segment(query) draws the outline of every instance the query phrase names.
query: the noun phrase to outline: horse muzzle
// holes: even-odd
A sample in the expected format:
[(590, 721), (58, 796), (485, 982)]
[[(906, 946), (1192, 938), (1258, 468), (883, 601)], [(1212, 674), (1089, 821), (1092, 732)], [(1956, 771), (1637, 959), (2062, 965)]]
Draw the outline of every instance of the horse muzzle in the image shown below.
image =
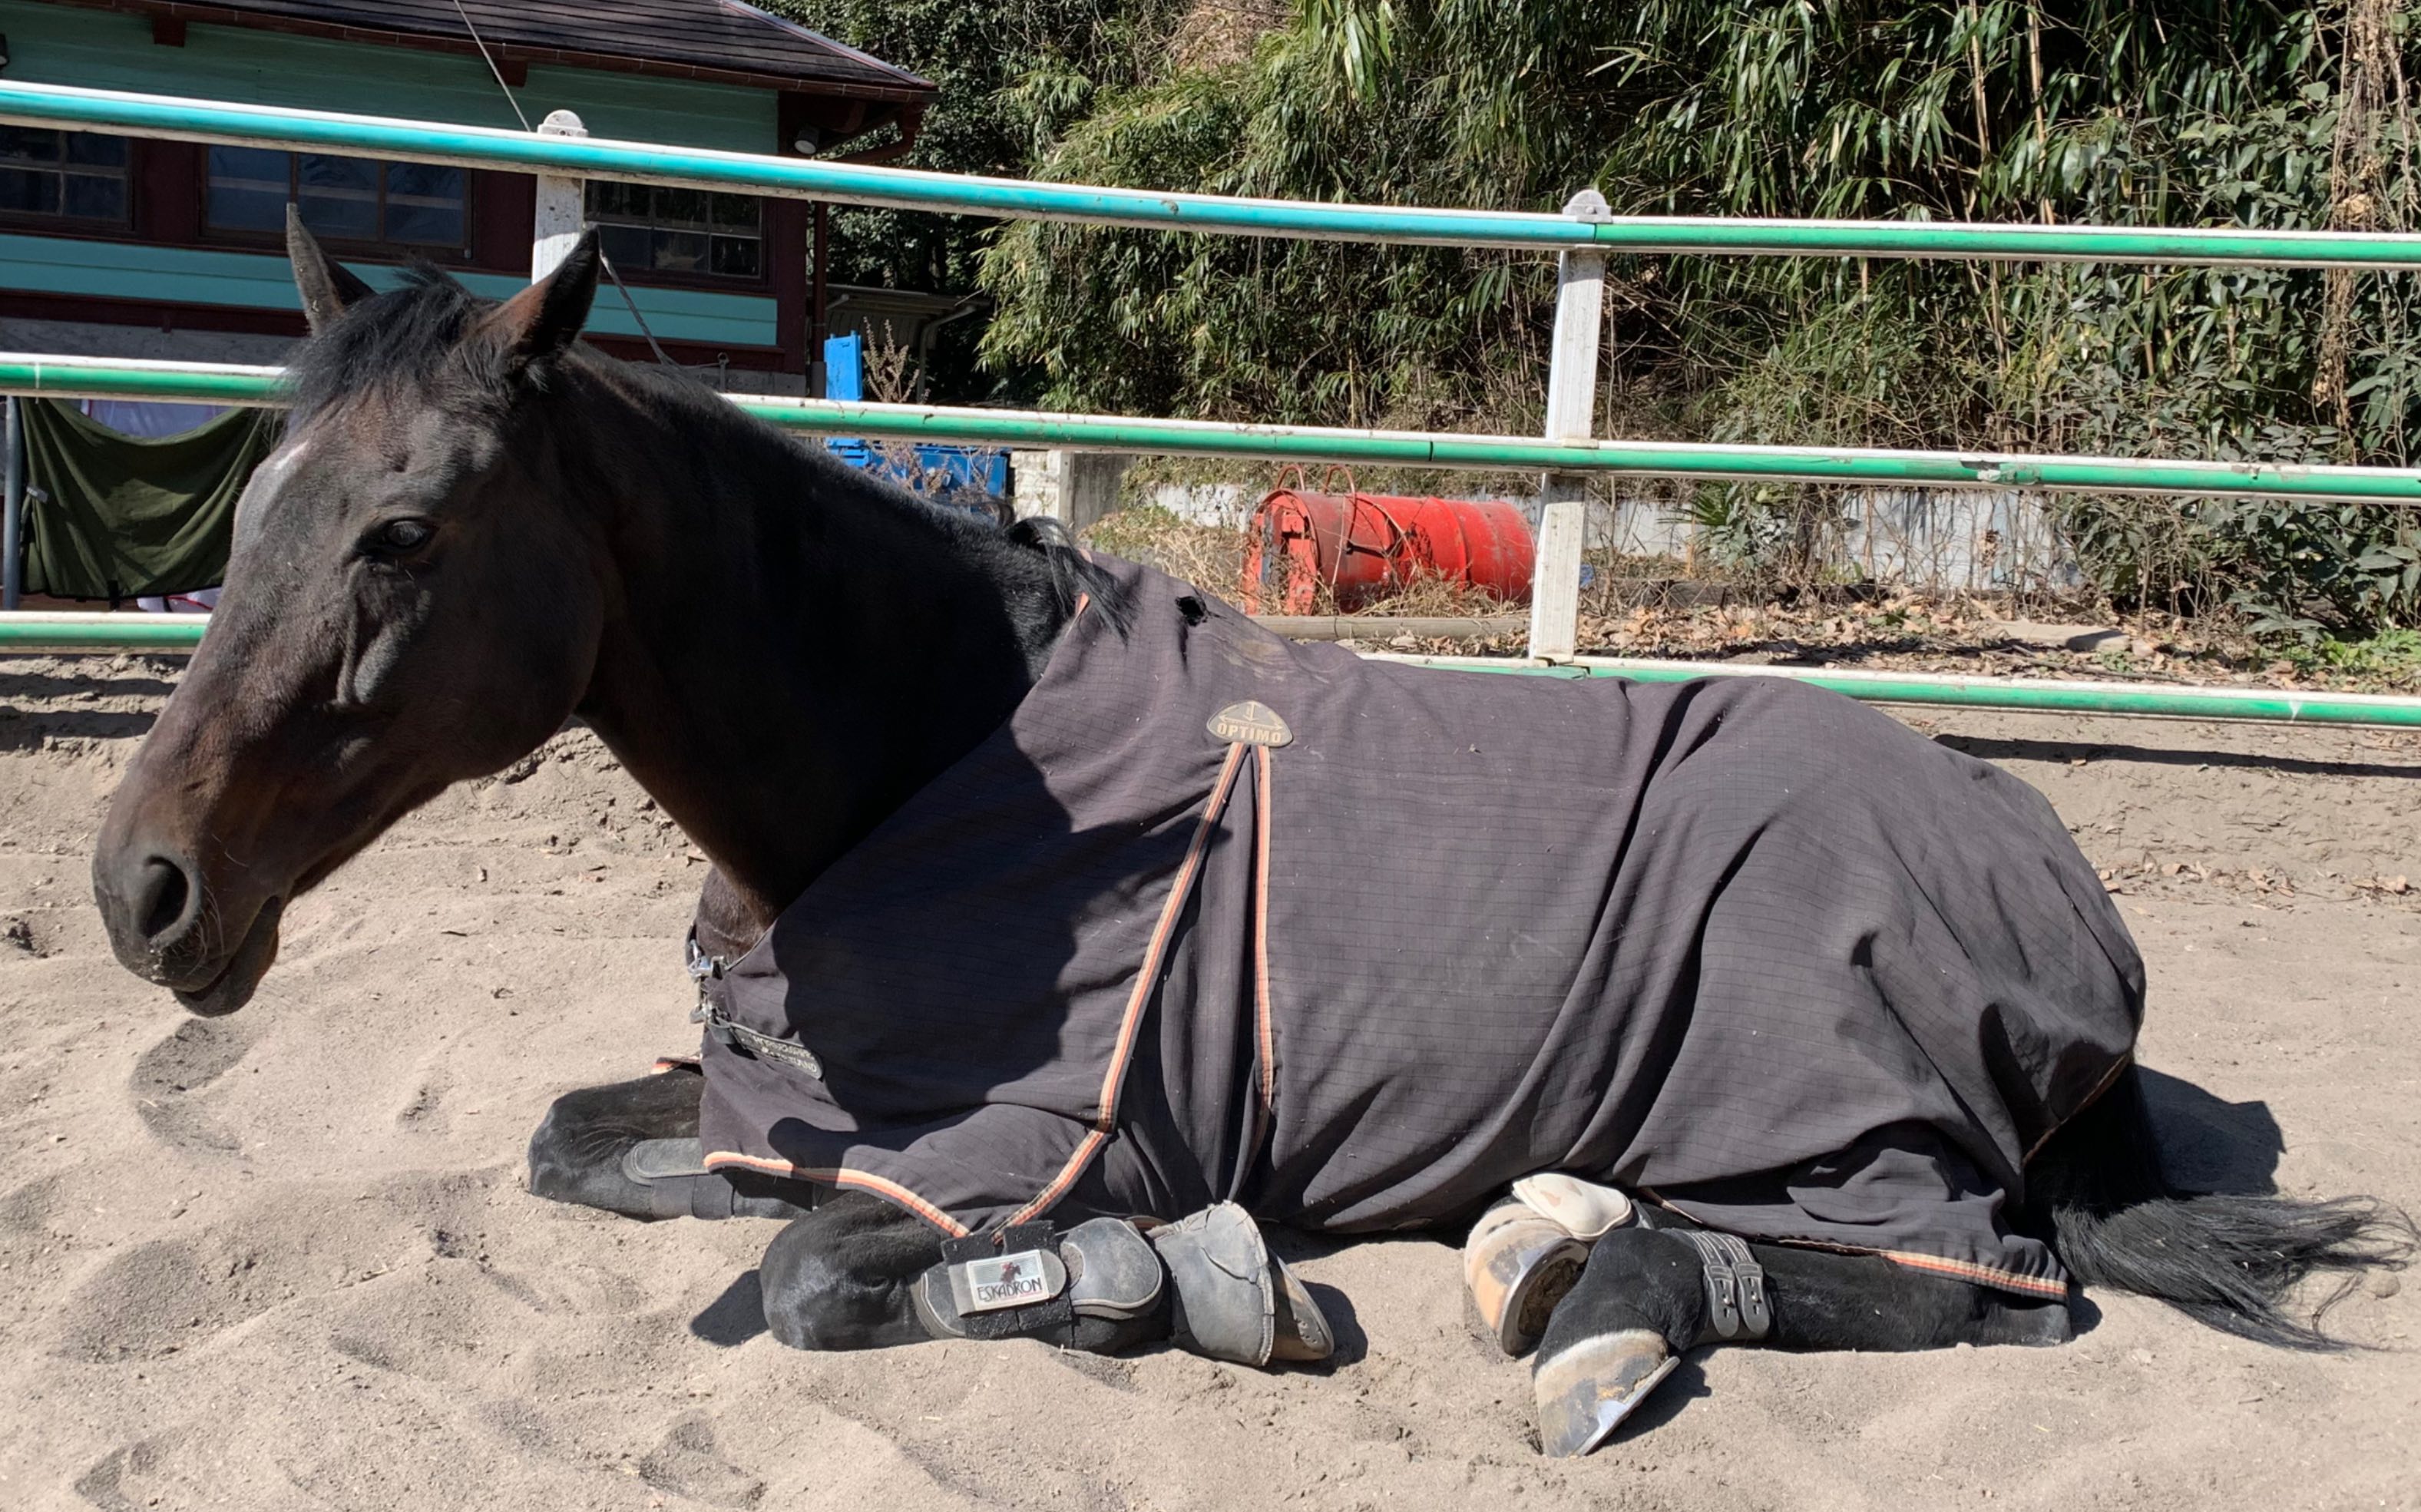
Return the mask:
[(94, 894), (116, 956), (123, 966), (145, 980), (168, 988), (186, 1009), (207, 1017), (230, 1013), (247, 1002), (275, 958), (284, 898), (273, 895), (242, 914), (228, 909), (225, 894), (212, 895), (191, 862), (171, 851), (150, 847), (103, 848), (95, 855)]
[(276, 958), (279, 943), (279, 921), (285, 900), (273, 897), (258, 911), (252, 923), (233, 952), (217, 963), (215, 971), (199, 971), (180, 981), (157, 978), (169, 987), (180, 1005), (199, 1017), (217, 1017), (234, 1012), (248, 1002)]

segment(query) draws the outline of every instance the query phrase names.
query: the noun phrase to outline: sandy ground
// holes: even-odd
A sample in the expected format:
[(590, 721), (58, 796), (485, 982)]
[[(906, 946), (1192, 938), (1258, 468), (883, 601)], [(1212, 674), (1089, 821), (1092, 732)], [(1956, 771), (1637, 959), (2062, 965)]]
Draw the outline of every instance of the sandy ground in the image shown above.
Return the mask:
[[(1726, 1350), (1694, 1355), (1633, 1430), (1587, 1462), (1549, 1464), (1531, 1446), (1524, 1366), (1497, 1358), (1468, 1324), (1452, 1249), (1422, 1240), (1294, 1247), (1348, 1344), (1326, 1371), (1264, 1375), (1164, 1351), (1113, 1362), (1015, 1343), (819, 1357), (785, 1350), (761, 1333), (753, 1269), (770, 1224), (634, 1224), (531, 1200), (520, 1188), (522, 1142), (554, 1092), (629, 1074), (689, 1037), (677, 943), (701, 867), (590, 736), (573, 731), (504, 778), (456, 789), (289, 912), (284, 957), (254, 1005), (228, 1021), (195, 1021), (112, 964), (86, 889), (89, 836), (177, 662), (0, 661), (0, 1506), (397, 1508), (1452, 1506), (1682, 1508), (2421, 1506), (2421, 1282), (2366, 1286), (2333, 1316), (2363, 1351), (2312, 1358), (2240, 1344), (2128, 1297), (2095, 1296), (2073, 1346), (1885, 1357)], [(2421, 1210), (2421, 738), (1964, 714), (1922, 724), (2040, 785), (2121, 893), (2156, 983), (2146, 1050), (2192, 1169), (2299, 1193), (2375, 1192)]]

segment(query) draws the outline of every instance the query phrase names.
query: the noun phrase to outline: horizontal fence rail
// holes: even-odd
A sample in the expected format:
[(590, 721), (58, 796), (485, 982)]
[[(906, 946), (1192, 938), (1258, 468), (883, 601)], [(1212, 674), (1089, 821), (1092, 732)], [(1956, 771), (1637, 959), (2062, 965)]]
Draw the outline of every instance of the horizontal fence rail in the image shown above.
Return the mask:
[(2421, 235), (2230, 227), (2154, 228), (1889, 221), (1868, 222), (1606, 217), (1254, 199), (976, 177), (809, 159), (758, 155), (56, 86), (0, 82), (0, 122), (133, 133), (156, 138), (307, 150), (933, 211), (1267, 237), (1550, 251), (1574, 249), (1639, 254), (1773, 255), (2380, 269), (2421, 269)]
[[(891, 441), (1531, 472), (1543, 477), (1540, 572), (1578, 578), (1577, 474), (1620, 474), (1722, 480), (1910, 487), (1971, 486), (2406, 505), (2421, 503), (2421, 470), (1831, 447), (1732, 445), (1590, 439), (1600, 286), (1609, 253), (1853, 257), (2394, 270), (2421, 268), (2421, 235), (2288, 230), (1613, 217), (1594, 193), (1578, 195), (1558, 214), (1262, 200), (1029, 181), (0, 81), (0, 122), (526, 172), (561, 179), (599, 179), (920, 210), (1253, 236), (1560, 253), (1555, 380), (1586, 401), (1560, 418), (1550, 402), (1549, 439), (1241, 424), (732, 396), (744, 411), (796, 431)], [(1874, 702), (2204, 719), (2421, 727), (2421, 699), (1569, 657), (1575, 606), (1566, 591), (1555, 613), (1534, 608), (1531, 660), (1396, 657), (1421, 664), (1523, 674), (1667, 681), (1711, 676), (1788, 677)], [(276, 368), (0, 354), (0, 393), (273, 406), (284, 401)], [(0, 653), (191, 650), (207, 629), (204, 616), (0, 614)]]
[(191, 651), (199, 642), (208, 621), (207, 615), (21, 611), (0, 614), (0, 655), (15, 655), (148, 652), (180, 654)]
[(1865, 702), (2053, 713), (2421, 729), (2421, 697), (2289, 690), (2219, 688), (2081, 680), (1974, 678), (1954, 675), (1638, 659), (1582, 657), (1552, 662), (1513, 659), (1378, 654), (1373, 659), (1456, 670), (1673, 682), (1712, 678), (1765, 677), (1809, 683)]
[[(1975, 486), (2175, 495), (2231, 495), (2412, 506), (2421, 503), (2421, 470), (2265, 463), (1516, 437), (1261, 425), (732, 395), (740, 408), (779, 426), (803, 432), (911, 442), (1285, 460), (1326, 460), (1461, 470), (1523, 470), (1731, 480), (1903, 486)], [(283, 402), (277, 368), (0, 352), (0, 393), (273, 406)]]
[[(2217, 689), (2110, 682), (1966, 678), (1930, 674), (1629, 659), (1581, 658), (1553, 663), (1528, 660), (1383, 654), (1373, 659), (1453, 670), (1671, 682), (1712, 677), (1768, 677), (1812, 683), (1866, 702), (2059, 713), (2421, 729), (2421, 698), (2255, 689)], [(0, 615), (0, 655), (110, 652), (187, 653), (202, 641), (209, 616), (30, 613)]]

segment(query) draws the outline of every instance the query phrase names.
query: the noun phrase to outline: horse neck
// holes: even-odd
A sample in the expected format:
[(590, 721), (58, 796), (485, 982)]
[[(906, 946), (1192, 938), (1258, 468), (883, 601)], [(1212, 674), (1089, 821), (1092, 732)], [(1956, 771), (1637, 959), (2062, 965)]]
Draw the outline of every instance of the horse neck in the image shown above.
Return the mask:
[(573, 483), (612, 500), (614, 582), (594, 675), (580, 712), (714, 865), (700, 921), (717, 947), (745, 946), (832, 862), (997, 726), (1027, 690), (1063, 620), (1039, 554), (901, 495), (708, 397), (673, 396), (591, 374), (617, 403), (589, 406)]

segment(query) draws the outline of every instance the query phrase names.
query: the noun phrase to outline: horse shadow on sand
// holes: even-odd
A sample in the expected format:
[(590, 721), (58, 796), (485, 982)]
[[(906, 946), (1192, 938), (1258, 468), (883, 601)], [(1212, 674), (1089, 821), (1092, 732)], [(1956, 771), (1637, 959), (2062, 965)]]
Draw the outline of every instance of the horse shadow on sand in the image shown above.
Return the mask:
[(2285, 1149), (2284, 1136), (2265, 1102), (2229, 1102), (2181, 1078), (2145, 1068), (2139, 1073), (2153, 1124), (2160, 1135), (2162, 1167), (2175, 1185), (2191, 1191), (2238, 1195), (2275, 1195), (2275, 1173)]

